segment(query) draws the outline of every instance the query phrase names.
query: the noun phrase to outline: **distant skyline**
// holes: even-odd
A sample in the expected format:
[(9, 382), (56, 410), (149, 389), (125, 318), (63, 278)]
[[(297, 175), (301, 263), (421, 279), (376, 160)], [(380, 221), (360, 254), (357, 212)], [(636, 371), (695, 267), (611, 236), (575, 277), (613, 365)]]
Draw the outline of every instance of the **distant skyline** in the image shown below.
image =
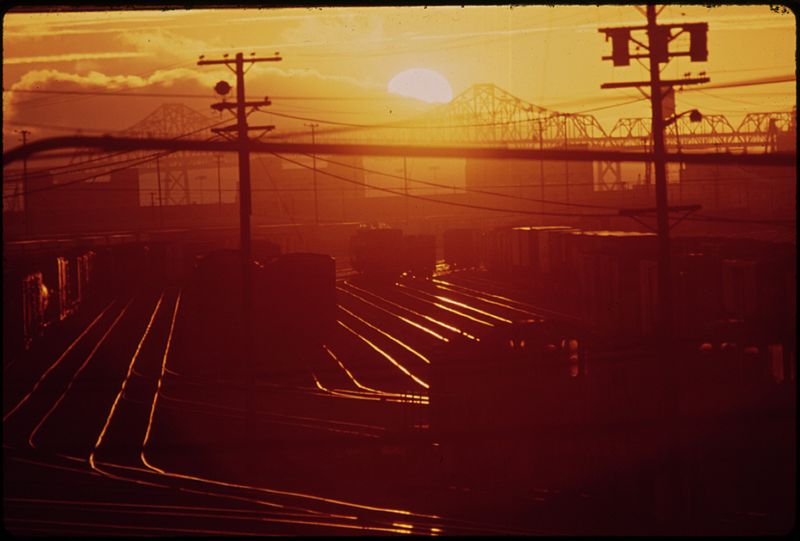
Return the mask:
[[(389, 80), (406, 69), (423, 68), (440, 73), (450, 84), (454, 97), (478, 83), (491, 83), (532, 104), (565, 112), (585, 112), (595, 115), (607, 129), (620, 117), (650, 116), (646, 100), (618, 107), (641, 96), (634, 89), (600, 90), (602, 82), (647, 80), (647, 70), (634, 61), (630, 67), (616, 68), (600, 57), (610, 55), (611, 47), (598, 27), (645, 24), (645, 17), (633, 6), (541, 6), (465, 6), (333, 8), (142, 10), (99, 12), (6, 13), (3, 20), (4, 144), (15, 144), (14, 130), (29, 126), (35, 138), (74, 129), (121, 130), (131, 126), (163, 103), (180, 101), (211, 117), (212, 87), (221, 78), (233, 83), (232, 74), (223, 67), (197, 67), (198, 56), (219, 57), (225, 53), (270, 55), (279, 50), (283, 62), (255, 65), (247, 77), (247, 95), (275, 97), (270, 111), (341, 122), (380, 123), (422, 112), (430, 105), (418, 100), (394, 98), (386, 91)], [(774, 11), (768, 6), (721, 5), (717, 7), (667, 5), (658, 22), (709, 22), (709, 62), (692, 63), (685, 57), (674, 58), (662, 71), (665, 78), (705, 72), (712, 78), (707, 90), (698, 87), (677, 94), (677, 109), (697, 108), (707, 114), (724, 114), (735, 122), (748, 112), (788, 111), (796, 104), (796, 81), (714, 89), (718, 85), (792, 78), (796, 71), (796, 22), (793, 13)], [(156, 97), (104, 96), (108, 92), (207, 95), (206, 99)], [(297, 123), (272, 117), (279, 130), (295, 128)], [(683, 50), (689, 45), (680, 37), (671, 46)]]

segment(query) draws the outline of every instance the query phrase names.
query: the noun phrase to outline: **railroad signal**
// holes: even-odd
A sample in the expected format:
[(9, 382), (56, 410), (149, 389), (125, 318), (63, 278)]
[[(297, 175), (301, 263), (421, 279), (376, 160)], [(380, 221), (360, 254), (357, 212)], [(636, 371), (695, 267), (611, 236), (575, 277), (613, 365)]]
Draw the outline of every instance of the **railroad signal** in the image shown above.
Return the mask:
[(689, 52), (690, 60), (694, 62), (703, 61), (707, 61), (708, 57), (707, 40), (708, 23), (691, 23), (683, 26), (684, 31), (688, 32), (690, 36), (690, 47)]
[[(632, 31), (640, 31), (647, 30), (648, 26), (639, 26), (612, 28), (601, 28), (598, 32), (605, 33), (607, 42), (611, 38), (612, 44), (612, 56), (602, 58), (605, 60), (612, 60), (614, 66), (630, 66), (630, 59), (649, 59), (652, 53), (656, 62), (665, 63), (673, 56), (689, 56), (692, 62), (703, 62), (708, 60), (707, 37), (708, 23), (687, 23), (680, 24), (655, 25), (649, 39), (649, 44), (645, 45), (632, 37)], [(690, 39), (689, 50), (681, 52), (671, 52), (668, 45), (683, 32), (689, 33)], [(631, 54), (628, 47), (631, 40), (638, 45), (637, 50), (641, 47), (645, 48), (648, 52)], [(673, 33), (673, 28), (678, 32)]]
[(226, 81), (222, 80), (215, 85), (214, 89), (217, 94), (221, 96), (226, 96), (231, 91), (231, 87)]
[(612, 41), (612, 58), (614, 66), (626, 66), (630, 64), (629, 42), (630, 38), (630, 29), (624, 28), (620, 28), (616, 29), (609, 29), (606, 33), (606, 42), (610, 37)]

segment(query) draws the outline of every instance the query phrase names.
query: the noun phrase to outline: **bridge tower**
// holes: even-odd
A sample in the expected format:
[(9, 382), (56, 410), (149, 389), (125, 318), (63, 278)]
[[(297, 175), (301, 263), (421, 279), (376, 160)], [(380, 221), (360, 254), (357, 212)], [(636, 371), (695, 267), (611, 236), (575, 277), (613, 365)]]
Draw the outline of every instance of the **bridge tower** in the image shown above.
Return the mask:
[[(210, 136), (208, 130), (213, 123), (209, 118), (180, 103), (165, 103), (136, 124), (123, 132), (123, 136), (147, 138), (157, 138), (206, 139)], [(163, 187), (163, 204), (168, 205), (188, 205), (190, 200), (189, 169), (213, 162), (212, 153), (189, 153), (180, 151), (168, 154), (154, 163), (149, 163), (139, 171), (156, 172), (160, 177), (159, 181)]]

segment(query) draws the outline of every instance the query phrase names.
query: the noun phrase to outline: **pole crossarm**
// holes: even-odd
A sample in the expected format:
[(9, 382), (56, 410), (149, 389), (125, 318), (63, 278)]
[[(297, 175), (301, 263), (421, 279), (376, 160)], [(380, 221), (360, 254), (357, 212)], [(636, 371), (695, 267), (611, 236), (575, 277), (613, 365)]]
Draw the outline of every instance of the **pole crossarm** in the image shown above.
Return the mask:
[[(202, 59), (198, 60), (197, 65), (230, 64), (236, 64), (237, 61), (236, 58), (225, 58), (227, 59), (208, 60)], [(254, 63), (259, 62), (272, 62), (281, 61), (282, 59), (276, 52), (276, 55), (272, 57), (254, 58), (242, 58), (242, 62)]]
[[(677, 86), (706, 83), (711, 81), (709, 77), (698, 77), (696, 78), (670, 79), (661, 80), (658, 84), (661, 86)], [(601, 89), (626, 88), (634, 87), (651, 86), (651, 81), (641, 81), (639, 82), (614, 82), (601, 84)]]
[[(653, 154), (648, 152), (629, 152), (612, 150), (550, 149), (545, 150), (517, 148), (441, 146), (340, 144), (318, 143), (291, 143), (260, 141), (247, 141), (249, 151), (261, 153), (298, 154), (347, 154), (351, 155), (462, 158), (536, 160), (555, 161), (599, 161), (650, 162), (654, 160)], [(236, 141), (218, 141), (126, 138), (107, 136), (60, 136), (42, 139), (6, 151), (3, 155), (4, 166), (37, 153), (66, 148), (93, 148), (106, 151), (125, 150), (159, 150), (221, 152), (239, 152), (243, 143)], [(664, 161), (679, 163), (734, 164), (754, 166), (766, 165), (775, 166), (795, 166), (797, 162), (796, 152), (782, 152), (766, 154), (742, 154), (721, 152), (703, 153), (665, 153)]]
[[(233, 102), (219, 102), (209, 106), (213, 109), (218, 111), (227, 110), (233, 110), (238, 108), (240, 104)], [(246, 107), (253, 107), (268, 106), (272, 103), (267, 97), (263, 100), (255, 101), (246, 101), (242, 103)]]
[[(234, 124), (235, 125), (230, 125), (225, 127), (219, 128), (212, 128), (211, 131), (215, 133), (234, 131), (238, 131), (238, 126)], [(248, 126), (247, 129), (250, 130), (274, 130), (276, 126), (272, 125), (264, 125), (262, 126)]]

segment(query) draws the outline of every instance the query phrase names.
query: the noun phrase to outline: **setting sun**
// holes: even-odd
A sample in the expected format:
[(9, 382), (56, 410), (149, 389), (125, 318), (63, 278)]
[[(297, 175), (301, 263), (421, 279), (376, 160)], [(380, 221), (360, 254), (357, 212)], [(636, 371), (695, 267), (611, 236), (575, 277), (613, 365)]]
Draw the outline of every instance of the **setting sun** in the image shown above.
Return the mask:
[(431, 103), (446, 103), (451, 101), (453, 93), (449, 82), (438, 72), (423, 68), (413, 68), (401, 72), (394, 76), (388, 84), (388, 92), (414, 98)]

